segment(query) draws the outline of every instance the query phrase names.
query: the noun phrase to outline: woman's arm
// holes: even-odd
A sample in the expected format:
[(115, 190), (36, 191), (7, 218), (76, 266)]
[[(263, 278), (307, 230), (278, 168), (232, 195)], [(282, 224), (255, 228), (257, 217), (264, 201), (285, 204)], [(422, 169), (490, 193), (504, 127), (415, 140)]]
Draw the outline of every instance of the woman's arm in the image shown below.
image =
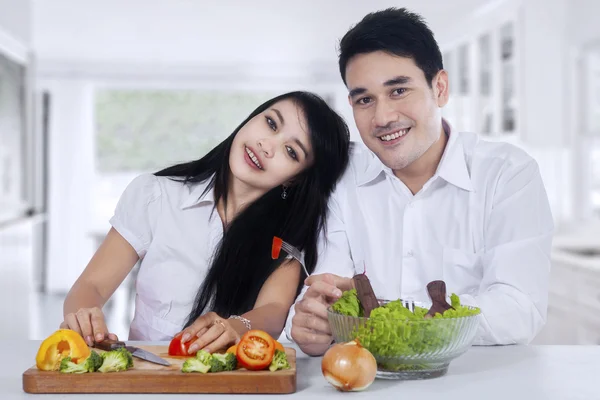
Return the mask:
[(115, 229), (111, 228), (103, 242), (69, 292), (65, 300), (63, 308), (64, 320), (60, 327), (71, 329), (80, 333), (89, 343), (92, 336), (98, 340), (103, 340), (108, 333), (101, 309), (135, 265), (139, 258), (136, 252), (131, 246)]
[[(296, 297), (296, 289), (300, 279), (301, 266), (297, 260), (291, 260), (274, 271), (263, 285), (258, 296), (253, 309), (242, 316), (250, 321), (252, 329), (262, 330), (270, 334), (275, 340), (279, 337), (285, 325), (288, 312)], [(248, 330), (244, 323), (235, 319), (224, 319), (211, 312), (200, 317), (191, 325), (183, 331), (182, 341), (186, 342), (196, 336), (199, 338), (189, 348), (190, 354), (202, 348), (210, 352), (218, 350), (238, 341), (241, 336)]]
[(267, 280), (260, 291), (255, 304), (254, 309), (242, 316), (250, 320), (253, 328), (260, 329), (268, 333), (274, 338), (278, 338), (283, 330), (290, 307), (294, 303), (296, 295), (296, 289), (299, 283), (301, 267), (297, 260), (291, 260), (276, 270)]

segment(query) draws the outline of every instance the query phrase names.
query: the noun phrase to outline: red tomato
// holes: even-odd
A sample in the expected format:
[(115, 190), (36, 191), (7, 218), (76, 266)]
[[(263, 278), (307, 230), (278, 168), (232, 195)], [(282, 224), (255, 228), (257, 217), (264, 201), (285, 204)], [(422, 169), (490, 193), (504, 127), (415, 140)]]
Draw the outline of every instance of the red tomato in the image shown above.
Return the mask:
[(172, 339), (169, 345), (168, 354), (172, 356), (191, 356), (195, 354), (189, 354), (188, 349), (192, 342), (190, 341), (183, 343), (181, 342), (182, 332), (180, 332)]
[(271, 363), (275, 350), (275, 340), (266, 332), (259, 330), (250, 330), (243, 335), (237, 346), (236, 356), (241, 367), (251, 370), (261, 370), (267, 368)]

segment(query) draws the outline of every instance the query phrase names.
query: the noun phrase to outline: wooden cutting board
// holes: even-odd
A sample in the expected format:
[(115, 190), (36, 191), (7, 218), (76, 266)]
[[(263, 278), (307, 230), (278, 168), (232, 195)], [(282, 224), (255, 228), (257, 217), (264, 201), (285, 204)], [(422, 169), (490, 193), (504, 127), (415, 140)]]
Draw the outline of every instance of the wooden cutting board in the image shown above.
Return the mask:
[(168, 360), (172, 365), (168, 367), (151, 363), (134, 357), (134, 367), (127, 371), (108, 373), (67, 374), (54, 371), (41, 371), (34, 366), (23, 373), (23, 390), (28, 393), (255, 393), (268, 393), (287, 394), (296, 392), (296, 350), (291, 348), (285, 348), (291, 369), (276, 371), (250, 371), (243, 369), (233, 371), (214, 373), (182, 373), (180, 368), (186, 358), (168, 356), (168, 346), (138, 346)]

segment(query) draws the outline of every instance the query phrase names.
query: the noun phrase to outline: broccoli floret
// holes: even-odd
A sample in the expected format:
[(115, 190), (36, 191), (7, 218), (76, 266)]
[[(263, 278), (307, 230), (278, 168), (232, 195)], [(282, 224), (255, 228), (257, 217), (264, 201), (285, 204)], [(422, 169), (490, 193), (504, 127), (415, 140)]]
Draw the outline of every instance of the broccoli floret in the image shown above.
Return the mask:
[(133, 357), (129, 351), (124, 348), (117, 349), (102, 353), (103, 362), (98, 371), (103, 372), (114, 372), (123, 371), (133, 367)]
[(133, 355), (125, 348), (123, 347), (118, 349), (115, 351), (120, 351), (126, 356), (128, 361), (127, 364), (127, 369), (133, 368), (134, 364), (133, 359)]
[(196, 359), (207, 365), (210, 365), (210, 360), (212, 359), (212, 355), (208, 352), (204, 350), (201, 350), (196, 353)]
[(66, 357), (61, 360), (59, 371), (63, 373), (75, 373), (79, 374), (88, 372), (88, 370), (84, 363), (80, 364), (77, 364), (71, 361), (71, 357)]
[(187, 373), (194, 372), (198, 372), (205, 373), (209, 372), (211, 368), (211, 364), (206, 364), (200, 360), (196, 358), (189, 358), (182, 364), (182, 372)]
[(237, 365), (237, 360), (236, 356), (232, 353), (228, 353), (222, 354), (216, 353), (212, 355), (211, 372), (230, 371), (234, 370)]
[(94, 372), (98, 370), (103, 363), (103, 359), (97, 352), (93, 351), (92, 350), (90, 356), (86, 359), (85, 363), (89, 372)]
[(195, 358), (190, 358), (186, 360), (182, 366), (182, 372), (197, 372), (206, 373), (211, 370), (213, 356), (210, 353), (203, 350), (199, 350), (196, 354)]
[(285, 352), (278, 349), (279, 350), (276, 350), (271, 363), (269, 367), (269, 370), (273, 372), (277, 370), (289, 369), (290, 365), (287, 359), (286, 353)]
[(210, 359), (210, 372), (221, 372), (225, 370), (225, 364), (218, 359), (214, 357)]
[(91, 354), (82, 362), (78, 364), (71, 361), (71, 357), (64, 358), (61, 362), (60, 368), (60, 372), (67, 373), (78, 373), (95, 372), (102, 365), (103, 361), (102, 357), (95, 351), (91, 351)]

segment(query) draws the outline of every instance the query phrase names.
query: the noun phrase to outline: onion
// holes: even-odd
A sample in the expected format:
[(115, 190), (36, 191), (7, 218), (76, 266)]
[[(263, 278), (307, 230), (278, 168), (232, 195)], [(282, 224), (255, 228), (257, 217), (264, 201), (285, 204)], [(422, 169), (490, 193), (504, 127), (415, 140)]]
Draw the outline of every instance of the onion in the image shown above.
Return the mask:
[(337, 344), (331, 347), (325, 354), (322, 361), (322, 372), (327, 381), (337, 389), (341, 391), (361, 391), (369, 387), (375, 379), (377, 368), (377, 364), (374, 356), (357, 341), (350, 341), (352, 342)]

